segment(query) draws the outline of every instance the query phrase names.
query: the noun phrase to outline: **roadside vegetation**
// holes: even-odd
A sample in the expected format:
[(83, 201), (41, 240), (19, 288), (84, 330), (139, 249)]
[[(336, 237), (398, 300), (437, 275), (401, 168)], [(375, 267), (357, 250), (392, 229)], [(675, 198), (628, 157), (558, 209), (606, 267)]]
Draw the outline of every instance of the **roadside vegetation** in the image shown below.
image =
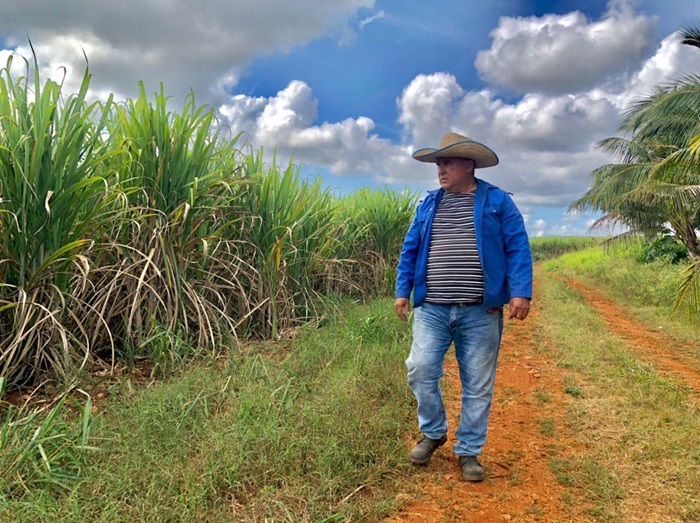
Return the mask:
[[(694, 266), (683, 243), (671, 234), (656, 234), (651, 239), (631, 235), (616, 240), (604, 239), (597, 245), (570, 251), (542, 262), (538, 274), (537, 299), (540, 303), (541, 351), (549, 360), (556, 361), (561, 374), (561, 390), (567, 398), (564, 418), (547, 427), (561, 441), (575, 441), (576, 451), (564, 451), (564, 446), (552, 448), (549, 463), (550, 470), (566, 490), (562, 500), (572, 521), (622, 522), (627, 521), (697, 521), (700, 517), (699, 444), (700, 422), (697, 395), (680, 376), (673, 376), (639, 351), (635, 340), (611, 332), (602, 311), (595, 310), (581, 294), (565, 283), (569, 279), (579, 281), (603, 294), (629, 316), (639, 321), (639, 331), (662, 332), (668, 357), (684, 361), (695, 373), (700, 372), (700, 326), (696, 315), (677, 305), (679, 290)], [(533, 254), (538, 250), (536, 238), (533, 242)]]
[(680, 340), (692, 340), (700, 336), (700, 326), (694, 313), (688, 314), (687, 309), (676, 307), (678, 291), (688, 272), (693, 269), (686, 256), (682, 245), (675, 241), (660, 240), (650, 243), (638, 238), (624, 241), (612, 242), (565, 254), (560, 257), (543, 262), (545, 270), (576, 278), (597, 289), (613, 301), (624, 303), (627, 310), (633, 315), (667, 332), (671, 331)]
[(558, 257), (566, 253), (573, 252), (590, 247), (601, 245), (605, 240), (605, 238), (585, 237), (570, 237), (552, 236), (550, 237), (540, 237), (530, 238), (530, 243), (534, 262), (542, 261)]

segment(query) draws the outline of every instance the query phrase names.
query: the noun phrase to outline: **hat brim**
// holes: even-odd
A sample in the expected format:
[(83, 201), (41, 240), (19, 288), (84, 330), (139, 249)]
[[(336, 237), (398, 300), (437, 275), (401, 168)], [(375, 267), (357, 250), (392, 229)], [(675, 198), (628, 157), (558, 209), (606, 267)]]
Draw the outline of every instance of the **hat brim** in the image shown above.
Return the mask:
[(484, 168), (494, 166), (498, 164), (499, 160), (495, 152), (483, 144), (471, 140), (467, 140), (452, 144), (442, 149), (426, 148), (415, 151), (411, 156), (418, 161), (433, 163), (439, 158), (446, 157), (455, 157), (473, 159), (476, 168)]

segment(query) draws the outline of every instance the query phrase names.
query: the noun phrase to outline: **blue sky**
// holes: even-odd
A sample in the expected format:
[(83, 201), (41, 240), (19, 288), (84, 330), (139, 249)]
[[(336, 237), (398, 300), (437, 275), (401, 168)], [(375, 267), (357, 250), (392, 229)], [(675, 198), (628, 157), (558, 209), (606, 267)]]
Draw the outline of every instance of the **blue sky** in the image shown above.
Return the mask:
[[(475, 73), (474, 62), (478, 51), (489, 46), (489, 33), (498, 23), (499, 16), (528, 16), (554, 12), (570, 12), (568, 5), (585, 4), (587, 14), (599, 15), (606, 5), (605, 1), (573, 2), (534, 2), (501, 0), (490, 2), (443, 1), (434, 3), (379, 0), (373, 8), (360, 9), (356, 20), (352, 22), (357, 32), (350, 43), (339, 43), (338, 35), (328, 34), (290, 52), (278, 52), (255, 60), (243, 73), (235, 91), (257, 96), (272, 96), (294, 79), (302, 79), (312, 88), (318, 100), (329, 100), (319, 107), (319, 120), (336, 121), (361, 114), (370, 115), (378, 122), (383, 122), (387, 133), (396, 133), (400, 130), (394, 124), (397, 114), (395, 100), (400, 92), (415, 76), (440, 71), (450, 71), (464, 88), (479, 89), (485, 85)], [(360, 29), (360, 23), (374, 16), (378, 17)], [(342, 98), (342, 103), (333, 103)]]
[(214, 107), (223, 123), (243, 132), (250, 143), (300, 163), (308, 176), (322, 175), (328, 185), (343, 192), (364, 186), (422, 191), (435, 187), (435, 167), (410, 160), (410, 152), (418, 148), (437, 146), (444, 132), (457, 131), (489, 145), (502, 159), (498, 167), (477, 171), (477, 175), (512, 192), (532, 235), (583, 234), (595, 216), (566, 215), (567, 205), (585, 192), (591, 170), (613, 160), (594, 148), (596, 141), (616, 134), (616, 126), (627, 104), (675, 75), (700, 71), (700, 50), (680, 45), (674, 30), (699, 21), (699, 0), (564, 0), (420, 1), (410, 0), (257, 0), (204, 0), (196, 4), (185, 0), (126, 0), (110, 3), (85, 0), (4, 2), (0, 25), (0, 60), (13, 53), (29, 56), (25, 35), (31, 36), (44, 74), (57, 76), (65, 65), (68, 89), (83, 75), (83, 48), (90, 60), (95, 98), (114, 92), (119, 99), (135, 95), (139, 79), (153, 92), (161, 81), (177, 101), (194, 88), (198, 101)]

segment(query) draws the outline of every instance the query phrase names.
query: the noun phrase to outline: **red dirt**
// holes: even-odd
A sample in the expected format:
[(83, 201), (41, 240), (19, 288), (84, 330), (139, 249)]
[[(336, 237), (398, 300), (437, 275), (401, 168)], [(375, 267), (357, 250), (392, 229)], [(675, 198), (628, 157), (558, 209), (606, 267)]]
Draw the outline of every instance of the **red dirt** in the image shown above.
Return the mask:
[[(452, 433), (446, 446), (438, 450), (427, 467), (415, 467), (415, 483), (422, 486), (420, 494), (400, 496), (406, 503), (399, 514), (389, 519), (386, 523), (453, 522), (485, 523), (517, 521), (536, 521), (551, 522), (568, 519), (561, 499), (564, 489), (557, 482), (548, 465), (548, 460), (554, 446), (560, 451), (574, 444), (543, 435), (542, 423), (546, 418), (559, 425), (562, 413), (561, 402), (536, 400), (537, 393), (553, 398), (562, 395), (558, 372), (553, 364), (538, 354), (536, 335), (538, 331), (538, 306), (535, 302), (528, 318), (523, 322), (508, 322), (505, 328), (497, 374), (495, 395), (490, 419), (488, 440), (482, 458), (488, 477), (483, 483), (470, 483), (462, 480), (456, 457), (451, 453)], [(460, 408), (460, 386), (456, 361), (451, 357), (446, 360), (444, 396), (451, 429), (455, 429)]]
[(621, 306), (606, 298), (598, 291), (577, 280), (560, 276), (556, 277), (564, 281), (573, 289), (580, 293), (585, 299), (602, 317), (611, 333), (624, 341), (631, 347), (645, 360), (657, 367), (662, 374), (679, 378), (695, 392), (700, 392), (700, 374), (697, 367), (692, 365), (682, 352), (675, 349), (680, 345), (661, 332), (632, 318)]
[[(449, 434), (448, 444), (437, 451), (427, 467), (414, 467), (414, 492), (397, 497), (405, 503), (399, 513), (387, 519), (385, 523), (438, 523), (461, 522), (465, 523), (591, 521), (563, 501), (567, 494), (575, 494), (558, 483), (548, 464), (553, 456), (569, 457), (586, 452), (582, 444), (562, 437), (562, 419), (569, 397), (562, 392), (561, 375), (554, 362), (548, 361), (537, 345), (541, 330), (539, 323), (539, 304), (535, 300), (529, 317), (523, 322), (506, 322), (499, 363), (494, 400), (489, 426), (489, 435), (482, 458), (487, 474), (484, 483), (470, 483), (462, 480), (456, 457), (452, 454), (453, 432)], [(624, 340), (642, 359), (659, 368), (660, 372), (681, 378), (694, 392), (700, 392), (700, 374), (681, 353), (672, 347), (679, 345), (662, 333), (631, 318), (622, 307), (605, 298), (597, 291), (576, 280), (558, 277), (581, 294), (606, 322), (611, 334)], [(455, 429), (460, 408), (460, 387), (456, 360), (449, 356), (445, 363), (444, 396), (451, 429)], [(407, 450), (415, 442), (407, 441)]]

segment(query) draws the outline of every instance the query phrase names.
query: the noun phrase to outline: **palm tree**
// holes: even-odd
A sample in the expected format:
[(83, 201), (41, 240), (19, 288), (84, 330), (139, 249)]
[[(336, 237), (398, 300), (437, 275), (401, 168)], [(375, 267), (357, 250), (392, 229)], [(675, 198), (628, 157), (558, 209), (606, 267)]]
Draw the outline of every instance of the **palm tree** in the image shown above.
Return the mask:
[[(571, 204), (569, 211), (595, 210), (607, 213), (593, 227), (617, 223), (625, 225), (632, 231), (650, 236), (670, 230), (673, 235), (684, 244), (692, 260), (700, 260), (700, 247), (695, 230), (700, 226), (700, 82), (700, 76), (690, 74), (679, 80), (656, 88), (652, 94), (641, 99), (629, 107), (618, 129), (632, 138), (609, 138), (599, 143), (598, 148), (621, 157), (622, 163), (605, 165), (593, 172), (594, 181), (588, 192), (581, 198)], [(700, 29), (692, 27), (680, 32), (685, 44), (700, 46)]]
[[(654, 166), (649, 177), (669, 186), (671, 191), (677, 194), (677, 198), (689, 206), (694, 206), (696, 210), (691, 230), (686, 231), (687, 237), (692, 237), (697, 247), (696, 229), (700, 228), (700, 213), (697, 209), (700, 201), (700, 127), (697, 123), (700, 119), (700, 75), (689, 75), (677, 82), (675, 89), (669, 91), (666, 97), (658, 102), (658, 112), (675, 115), (680, 123), (680, 115), (685, 116), (685, 130), (690, 136), (686, 143)], [(680, 289), (676, 304), (693, 313), (700, 311), (700, 257), (694, 256), (692, 265), (685, 270), (685, 277)], [(690, 26), (680, 32), (685, 44), (700, 47), (700, 26)]]
[[(594, 226), (615, 223), (625, 224), (632, 231), (650, 236), (668, 230), (684, 244), (693, 263), (687, 268), (676, 304), (696, 313), (700, 310), (700, 245), (696, 232), (700, 225), (700, 75), (689, 74), (670, 83), (657, 86), (651, 94), (637, 101), (629, 107), (618, 129), (631, 138), (609, 138), (597, 144), (600, 149), (621, 156), (622, 163), (605, 165), (593, 172), (593, 184), (584, 196), (571, 204), (569, 211), (595, 210), (607, 213)], [(680, 31), (683, 44), (700, 47), (700, 26), (690, 26)]]

